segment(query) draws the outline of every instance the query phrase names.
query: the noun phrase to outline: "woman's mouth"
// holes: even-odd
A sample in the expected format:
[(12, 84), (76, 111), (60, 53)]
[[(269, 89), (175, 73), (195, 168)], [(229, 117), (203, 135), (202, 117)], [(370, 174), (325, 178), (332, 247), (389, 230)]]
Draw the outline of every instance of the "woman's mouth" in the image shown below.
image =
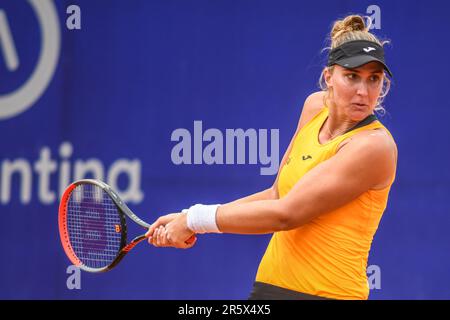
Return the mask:
[(365, 112), (367, 109), (368, 108), (366, 104), (358, 103), (352, 103), (352, 108), (356, 111), (358, 111)]

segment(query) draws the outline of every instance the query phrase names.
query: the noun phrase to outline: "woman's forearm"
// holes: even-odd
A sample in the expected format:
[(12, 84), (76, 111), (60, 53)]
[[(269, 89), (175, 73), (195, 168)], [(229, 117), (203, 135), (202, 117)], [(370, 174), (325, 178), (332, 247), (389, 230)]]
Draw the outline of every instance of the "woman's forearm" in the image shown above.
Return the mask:
[(259, 234), (272, 233), (278, 231), (285, 230), (288, 226), (287, 215), (284, 209), (281, 201), (276, 199), (277, 200), (259, 200), (243, 203), (230, 203), (222, 205), (217, 209), (216, 218), (217, 225), (220, 231), (224, 233), (247, 234)]

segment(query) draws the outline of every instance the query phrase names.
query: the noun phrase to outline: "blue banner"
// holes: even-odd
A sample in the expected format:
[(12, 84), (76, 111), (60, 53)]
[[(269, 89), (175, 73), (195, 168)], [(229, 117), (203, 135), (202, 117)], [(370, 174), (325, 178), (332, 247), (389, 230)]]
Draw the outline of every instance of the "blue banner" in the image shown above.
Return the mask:
[[(375, 22), (372, 31), (383, 40), (387, 39), (386, 56), (394, 76), (391, 90), (384, 103), (387, 113), (379, 119), (395, 137), (399, 152), (397, 177), (391, 191), (388, 205), (374, 239), (367, 270), (372, 299), (449, 299), (450, 238), (449, 171), (450, 154), (446, 121), (450, 114), (446, 93), (450, 63), (446, 58), (450, 28), (447, 21), (450, 4), (439, 1), (333, 1), (307, 2), (292, 0), (216, 0), (111, 0), (0, 0), (0, 252), (0, 299), (246, 299), (250, 293), (259, 263), (271, 236), (202, 235), (193, 249), (185, 250), (156, 248), (141, 243), (111, 272), (100, 274), (81, 273), (71, 265), (62, 248), (58, 232), (58, 203), (63, 190), (70, 182), (82, 178), (97, 178), (111, 185), (142, 219), (150, 223), (163, 214), (177, 212), (196, 203), (225, 203), (267, 188), (273, 183), (282, 157), (296, 128), (305, 98), (319, 89), (318, 80), (326, 61), (325, 49), (333, 21), (352, 13), (372, 16)], [(130, 226), (130, 234), (140, 234), (139, 226)]]

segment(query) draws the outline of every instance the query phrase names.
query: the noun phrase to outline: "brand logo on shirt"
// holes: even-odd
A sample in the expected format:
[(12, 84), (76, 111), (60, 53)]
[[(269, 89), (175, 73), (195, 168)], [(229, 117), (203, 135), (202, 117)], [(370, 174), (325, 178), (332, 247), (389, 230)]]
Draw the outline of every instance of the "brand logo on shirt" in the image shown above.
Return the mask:
[(302, 160), (305, 160), (312, 159), (311, 155), (305, 155), (307, 156), (303, 155), (302, 158)]

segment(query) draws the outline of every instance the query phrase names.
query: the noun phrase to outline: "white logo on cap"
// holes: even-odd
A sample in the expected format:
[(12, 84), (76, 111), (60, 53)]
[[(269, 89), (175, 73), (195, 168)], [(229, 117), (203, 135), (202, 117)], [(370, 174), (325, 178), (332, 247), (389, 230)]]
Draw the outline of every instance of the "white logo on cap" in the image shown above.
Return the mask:
[(367, 53), (371, 51), (376, 50), (375, 48), (371, 47), (366, 47), (368, 48), (363, 48), (363, 50)]

